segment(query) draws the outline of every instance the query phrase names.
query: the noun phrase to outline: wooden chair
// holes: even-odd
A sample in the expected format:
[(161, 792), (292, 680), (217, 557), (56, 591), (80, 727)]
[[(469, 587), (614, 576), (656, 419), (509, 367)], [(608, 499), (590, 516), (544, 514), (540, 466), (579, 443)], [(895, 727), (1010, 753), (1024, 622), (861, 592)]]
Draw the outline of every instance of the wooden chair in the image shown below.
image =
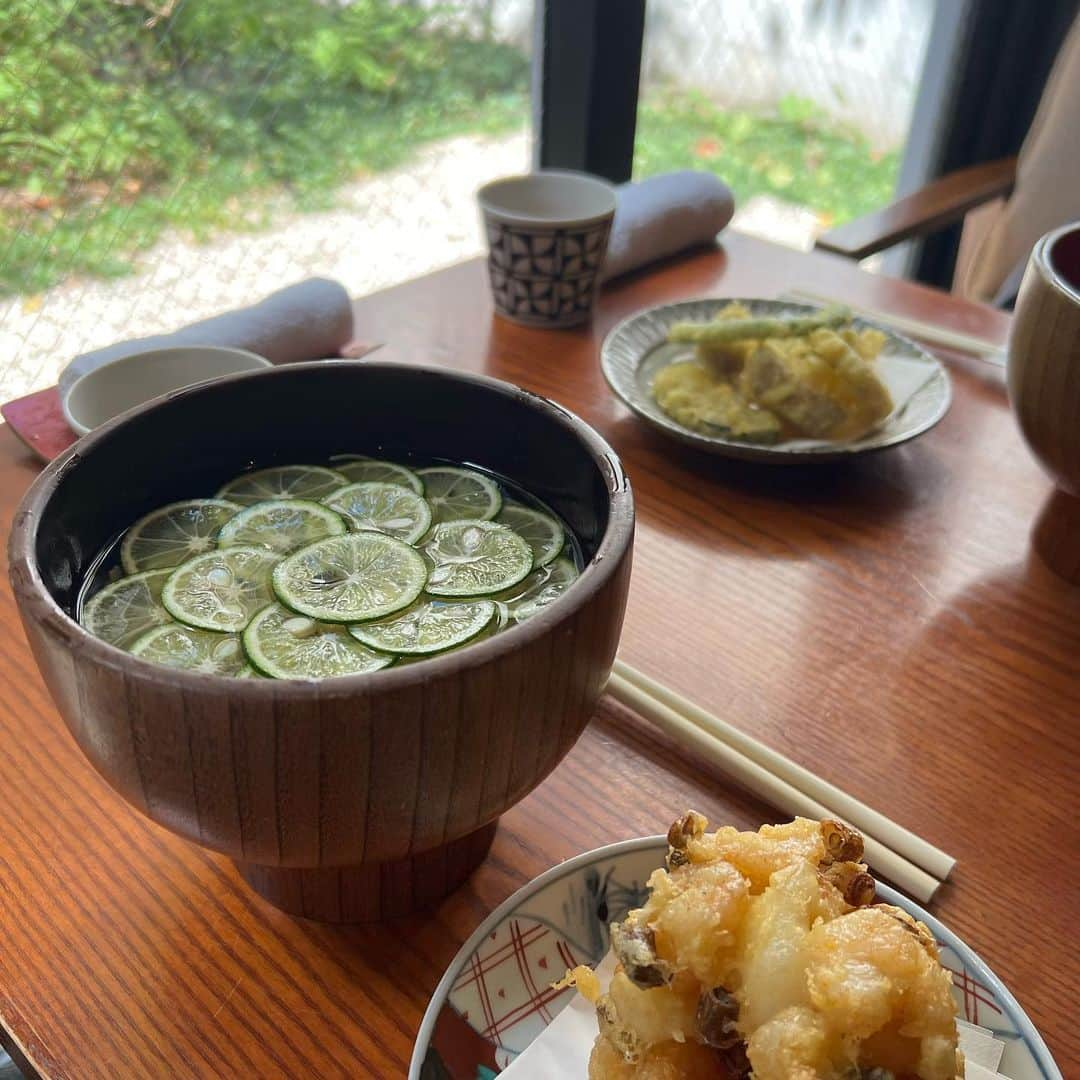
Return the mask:
[(1016, 179), (1017, 157), (1008, 157), (955, 171), (930, 182), (915, 192), (883, 208), (828, 231), (817, 239), (815, 246), (820, 249), (854, 259), (860, 260), (906, 240), (923, 237), (963, 219), (968, 212), (990, 201), (1010, 194)]

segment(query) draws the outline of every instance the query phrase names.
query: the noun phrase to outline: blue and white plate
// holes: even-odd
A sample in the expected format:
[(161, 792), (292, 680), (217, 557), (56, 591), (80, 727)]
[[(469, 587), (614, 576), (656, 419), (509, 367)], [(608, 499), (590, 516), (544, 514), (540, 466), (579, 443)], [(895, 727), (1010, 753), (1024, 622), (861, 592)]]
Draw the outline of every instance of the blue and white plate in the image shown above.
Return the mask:
[[(555, 991), (549, 985), (578, 963), (597, 964), (608, 951), (608, 925), (645, 901), (649, 874), (663, 863), (667, 848), (666, 837), (658, 836), (627, 841), (592, 850), (546, 871), (512, 895), (485, 920), (458, 953), (438, 985), (422, 1021), (411, 1062), (409, 1080), (491, 1080), (531, 1043), (571, 1000), (574, 990)], [(961, 1017), (989, 1029), (1006, 1044), (999, 1071), (1012, 1080), (1063, 1080), (1045, 1044), (1011, 993), (968, 946), (925, 910), (885, 885), (878, 885), (879, 898), (903, 908), (927, 925), (939, 943), (942, 962), (953, 974), (954, 991)]]

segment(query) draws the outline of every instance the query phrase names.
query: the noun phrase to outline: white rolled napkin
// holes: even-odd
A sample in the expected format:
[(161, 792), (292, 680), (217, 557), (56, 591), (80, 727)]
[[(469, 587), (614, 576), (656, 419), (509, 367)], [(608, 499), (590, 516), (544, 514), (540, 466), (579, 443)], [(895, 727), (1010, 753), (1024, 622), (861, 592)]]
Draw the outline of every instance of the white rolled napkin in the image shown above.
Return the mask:
[(734, 200), (731, 190), (711, 172), (679, 171), (620, 186), (617, 190), (616, 210), (601, 279), (606, 281), (689, 248), (714, 243), (717, 234), (730, 222), (734, 212)]
[(128, 340), (77, 356), (62, 372), (58, 381), (61, 394), (80, 376), (107, 363), (138, 352), (181, 345), (203, 345), (239, 348), (262, 356), (276, 365), (336, 356), (353, 337), (353, 316), (351, 299), (342, 284), (329, 279), (313, 278), (274, 292), (256, 304), (188, 325), (172, 333)]

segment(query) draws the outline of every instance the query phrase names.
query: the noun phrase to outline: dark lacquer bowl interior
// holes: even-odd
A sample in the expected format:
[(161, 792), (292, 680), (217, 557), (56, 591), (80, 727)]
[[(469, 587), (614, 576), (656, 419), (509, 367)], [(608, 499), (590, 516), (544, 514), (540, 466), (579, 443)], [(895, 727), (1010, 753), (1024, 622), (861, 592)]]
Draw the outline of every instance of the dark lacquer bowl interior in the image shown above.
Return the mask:
[[(441, 459), (482, 466), (511, 479), (555, 509), (576, 533), (589, 569), (556, 608), (554, 617), (599, 585), (605, 558), (624, 552), (632, 534), (632, 499), (617, 456), (595, 431), (560, 406), (520, 388), (488, 378), (396, 363), (321, 361), (231, 377), (172, 393), (127, 413), (92, 433), (46, 470), (30, 490), (13, 534), (12, 566), (37, 588), (39, 601), (27, 613), (55, 625), (102, 663), (147, 664), (86, 634), (73, 621), (77, 593), (88, 567), (101, 549), (141, 515), (170, 501), (211, 495), (228, 479), (247, 469), (292, 462), (324, 463), (333, 453), (356, 452), (403, 461)], [(546, 611), (532, 620), (458, 652), (417, 665), (339, 680), (390, 683), (424, 676), (434, 665), (461, 666), (513, 648), (520, 639), (541, 633), (554, 616)], [(169, 681), (199, 682), (217, 677), (160, 669)], [(254, 681), (244, 686), (245, 693), (283, 684)]]
[[(487, 848), (497, 816), (538, 784), (569, 750), (587, 723), (610, 671), (620, 632), (629, 578), (633, 524), (632, 495), (615, 454), (588, 425), (550, 401), (493, 379), (387, 362), (322, 361), (238, 375), (178, 391), (123, 415), (85, 437), (36, 480), (16, 517), (10, 543), (11, 578), (28, 639), (57, 707), (87, 757), (121, 795), (161, 825), (235, 859), (254, 887), (286, 909), (333, 919), (380, 917), (431, 900), (458, 883)], [(155, 665), (91, 637), (72, 618), (80, 584), (98, 552), (141, 515), (171, 501), (211, 494), (240, 471), (284, 462), (318, 463), (345, 451), (402, 460), (452, 459), (502, 474), (555, 509), (576, 534), (587, 564), (580, 577), (562, 596), (528, 621), (443, 656), (367, 674), (327, 680), (230, 679)], [(400, 859), (420, 884), (402, 901)], [(325, 875), (298, 884), (290, 873)]]

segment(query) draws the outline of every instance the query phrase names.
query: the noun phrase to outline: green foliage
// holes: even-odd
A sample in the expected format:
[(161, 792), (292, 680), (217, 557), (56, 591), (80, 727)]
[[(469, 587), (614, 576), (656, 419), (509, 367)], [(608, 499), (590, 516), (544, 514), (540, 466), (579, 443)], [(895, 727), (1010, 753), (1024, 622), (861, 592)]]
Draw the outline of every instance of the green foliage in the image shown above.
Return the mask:
[(714, 170), (733, 190), (739, 202), (761, 193), (813, 208), (828, 225), (844, 222), (887, 203), (893, 196), (899, 162), (898, 152), (876, 153), (862, 134), (831, 124), (814, 102), (790, 96), (781, 100), (773, 116), (719, 108), (698, 93), (670, 92), (644, 99), (639, 108), (634, 171), (642, 177), (674, 169), (697, 168)]
[(161, 16), (154, 0), (4, 0), (0, 41), (0, 291), (34, 292), (73, 273), (118, 274), (130, 269), (131, 256), (172, 226), (202, 237), (218, 227), (255, 228), (264, 222), (267, 200), (284, 192), (300, 207), (326, 206), (335, 187), (351, 176), (395, 165), (420, 141), (463, 130), (501, 130), (523, 118), (528, 80), (528, 61), (510, 47), (465, 38), (442, 13), (396, 0), (186, 0)]
[[(425, 10), (404, 0), (42, 0), (5, 0), (0, 25), (0, 294), (37, 292), (72, 274), (119, 275), (130, 271), (133, 257), (171, 227), (199, 239), (219, 229), (264, 228), (281, 201), (305, 209), (329, 206), (344, 180), (398, 164), (420, 142), (460, 131), (499, 132), (521, 122), (527, 111), (528, 63), (516, 50), (460, 33), (447, 11)], [(813, 101), (785, 97), (771, 116), (719, 109), (700, 94), (671, 92), (645, 98), (639, 111), (635, 169), (642, 176), (677, 168), (712, 168), (744, 199), (762, 192), (812, 207), (828, 222), (848, 220), (889, 200), (899, 164), (895, 152), (876, 156), (862, 136), (829, 124)]]

